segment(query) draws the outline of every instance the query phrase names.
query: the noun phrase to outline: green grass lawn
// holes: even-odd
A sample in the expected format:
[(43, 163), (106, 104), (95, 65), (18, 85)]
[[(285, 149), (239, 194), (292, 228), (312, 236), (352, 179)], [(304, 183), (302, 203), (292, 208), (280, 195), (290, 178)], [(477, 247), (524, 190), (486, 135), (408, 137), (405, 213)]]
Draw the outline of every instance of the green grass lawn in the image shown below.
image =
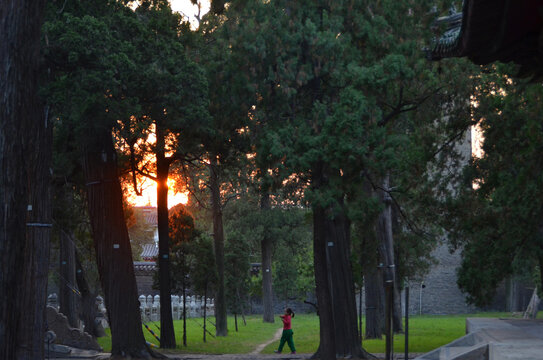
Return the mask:
[[(248, 353), (254, 350), (258, 345), (271, 339), (279, 327), (279, 323), (271, 324), (262, 322), (261, 317), (257, 316), (246, 316), (247, 326), (244, 325), (241, 317), (238, 317), (238, 332), (235, 331), (235, 324), (234, 317), (228, 317), (228, 337), (214, 337), (208, 333), (206, 336), (206, 343), (203, 342), (203, 318), (187, 319), (187, 347), (183, 346), (182, 338), (183, 330), (183, 321), (174, 321), (174, 326), (176, 337), (178, 352), (219, 354), (228, 353)], [(111, 341), (109, 328), (105, 330), (109, 336), (97, 339), (99, 343), (106, 352), (111, 350)], [(160, 344), (147, 329), (143, 328), (144, 334), (147, 341), (157, 345)], [(160, 332), (156, 326), (160, 327), (160, 322), (155, 323), (149, 322), (147, 325), (154, 333), (160, 336)], [(213, 325), (215, 318), (211, 317), (208, 322), (207, 328), (211, 334), (215, 335), (215, 329)]]
[[(187, 347), (182, 346), (182, 321), (174, 321), (174, 325), (178, 347), (174, 352), (219, 354), (236, 353), (248, 353), (252, 351), (259, 345), (272, 339), (276, 331), (281, 328), (282, 324), (278, 316), (275, 324), (263, 323), (260, 316), (248, 316), (246, 327), (238, 317), (238, 332), (235, 331), (233, 316), (228, 318), (229, 333), (227, 337), (215, 338), (207, 334), (207, 343), (203, 342), (203, 318), (187, 319)], [(477, 314), (448, 315), (438, 316), (416, 316), (410, 317), (409, 326), (409, 352), (425, 353), (465, 335), (465, 321), (467, 317), (510, 317), (511, 313), (481, 313)], [(319, 323), (316, 314), (297, 314), (293, 320), (294, 342), (299, 353), (311, 353), (316, 351), (319, 343)], [(363, 340), (363, 348), (372, 353), (385, 353), (385, 341), (384, 337), (380, 340)], [(394, 352), (404, 352), (404, 334), (394, 335)], [(109, 336), (97, 339), (106, 352), (111, 350), (111, 340)], [(262, 353), (271, 353), (278, 347), (278, 340), (265, 348)], [(143, 330), (147, 341), (158, 345), (158, 341), (144, 328)], [(146, 323), (150, 328), (160, 336), (158, 328), (159, 323)], [(215, 328), (208, 321), (208, 328), (211, 333), (215, 334)]]

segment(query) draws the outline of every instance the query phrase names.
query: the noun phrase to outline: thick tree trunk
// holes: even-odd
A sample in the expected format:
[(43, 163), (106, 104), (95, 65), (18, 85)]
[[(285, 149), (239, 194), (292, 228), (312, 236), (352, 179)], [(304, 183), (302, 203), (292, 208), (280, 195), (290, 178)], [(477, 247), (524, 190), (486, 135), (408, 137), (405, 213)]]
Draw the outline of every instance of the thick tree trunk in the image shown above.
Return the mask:
[(75, 255), (76, 259), (76, 277), (77, 283), (81, 296), (81, 304), (79, 317), (83, 322), (85, 332), (95, 337), (105, 336), (102, 328), (99, 332), (95, 322), (96, 316), (96, 299), (97, 293), (90, 290), (87, 279), (86, 279), (84, 270), (82, 266), (80, 258), (77, 251)]
[(216, 332), (216, 336), (227, 336), (227, 315), (225, 293), (224, 264), (224, 234), (222, 214), (222, 207), (220, 191), (220, 181), (218, 171), (219, 165), (215, 156), (212, 156), (210, 160), (210, 183), (212, 206), (214, 247), (217, 270), (217, 284), (215, 302)]
[(382, 335), (384, 332), (384, 293), (382, 273), (379, 269), (375, 268), (369, 269), (365, 276), (366, 321), (365, 332), (365, 339), (381, 339)]
[(326, 217), (325, 222), (325, 232), (327, 240), (327, 245), (326, 247), (329, 266), (329, 275), (331, 286), (332, 295), (333, 313), (335, 324), (336, 356), (341, 357), (367, 358), (372, 357), (360, 346), (357, 323), (357, 314), (354, 285), (350, 260), (350, 224), (341, 206), (332, 215), (331, 211)]
[(32, 141), (25, 147), (29, 162), (28, 170), (30, 195), (28, 200), (27, 227), (27, 239), (24, 263), (19, 265), (24, 277), (20, 286), (26, 290), (17, 300), (21, 305), (23, 310), (20, 320), (21, 326), (18, 338), (17, 360), (40, 358), (43, 354), (43, 341), (46, 328), (45, 319), (45, 309), (47, 294), (47, 285), (49, 265), (49, 256), (52, 215), (50, 182), (51, 176), (50, 168), (52, 153), (52, 128), (48, 118), (43, 116), (42, 112), (38, 110), (36, 116), (38, 120), (30, 130)]
[(112, 357), (150, 358), (151, 353), (146, 344), (143, 334), (131, 248), (123, 211), (121, 186), (118, 179), (116, 157), (110, 132), (105, 128), (89, 134), (89, 142), (86, 146), (83, 164), (88, 194), (88, 203), (97, 259), (97, 263), (105, 299), (112, 339)]
[(75, 328), (79, 327), (76, 292), (76, 270), (75, 247), (72, 234), (67, 232), (70, 230), (60, 230), (60, 252), (59, 265), (61, 278), (60, 279), (59, 294), (60, 292), (59, 300), (60, 312), (66, 316), (71, 327)]
[(156, 134), (157, 140), (156, 145), (157, 175), (157, 215), (159, 243), (159, 257), (158, 261), (159, 265), (160, 306), (160, 317), (161, 329), (160, 344), (161, 348), (175, 348), (176, 344), (173, 324), (171, 302), (171, 285), (170, 262), (170, 249), (168, 213), (168, 186), (167, 182), (169, 173), (170, 161), (165, 155), (165, 135), (159, 123), (156, 123)]
[(329, 271), (327, 258), (325, 228), (325, 210), (316, 206), (313, 210), (314, 242), (314, 266), (316, 290), (316, 294), (318, 306), (318, 312), (320, 324), (320, 342), (317, 357), (323, 360), (331, 360), (336, 358), (336, 350), (335, 327), (330, 287), (328, 276)]
[[(40, 104), (37, 95), (38, 65), (40, 41), (40, 32), (45, 1), (8, 0), (0, 2), (0, 205), (0, 282), (0, 359), (41, 358), (43, 354), (44, 314), (45, 292), (48, 258), (42, 251), (48, 252), (49, 245), (50, 219), (48, 191), (40, 199), (34, 196), (40, 187), (47, 190), (47, 176), (43, 179), (33, 177), (41, 174), (43, 167), (49, 171), (49, 161), (40, 165), (40, 169), (32, 170), (38, 151), (48, 151), (43, 156), (48, 156), (49, 151), (43, 148), (42, 138), (38, 144), (35, 135), (44, 136), (43, 108)], [(35, 126), (38, 134), (31, 131)], [(34, 209), (27, 213), (31, 204)], [(43, 226), (27, 224), (46, 224)]]
[[(342, 207), (342, 201), (339, 201), (340, 206), (334, 210), (330, 209), (326, 210), (318, 206), (313, 206), (314, 218), (314, 239), (315, 275), (320, 322), (320, 346), (318, 355), (320, 359), (334, 359), (338, 357), (371, 358), (371, 355), (362, 348), (359, 339), (357, 324), (357, 315), (354, 286), (350, 261), (350, 224), (346, 217)], [(313, 174), (313, 188), (320, 189), (326, 186), (324, 173), (322, 168), (317, 168)]]
[[(265, 229), (261, 243), (262, 267), (261, 265), (262, 273), (262, 290), (263, 312), (263, 322), (274, 323), (274, 309), (273, 298), (272, 275), (272, 239), (270, 236), (268, 229)], [(270, 204), (269, 193), (262, 194), (261, 201), (261, 209), (265, 217), (265, 213), (270, 210)]]

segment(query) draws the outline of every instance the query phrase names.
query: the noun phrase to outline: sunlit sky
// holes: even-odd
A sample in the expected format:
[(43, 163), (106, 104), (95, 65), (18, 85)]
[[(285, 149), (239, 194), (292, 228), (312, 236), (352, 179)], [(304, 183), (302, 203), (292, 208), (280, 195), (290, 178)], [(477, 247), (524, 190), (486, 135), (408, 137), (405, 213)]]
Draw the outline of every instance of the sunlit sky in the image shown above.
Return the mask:
[[(125, 195), (127, 196), (128, 202), (135, 206), (157, 206), (157, 190), (156, 183), (149, 179), (143, 179), (137, 184), (142, 190), (142, 196), (136, 196), (131, 186), (128, 186), (125, 190)], [(175, 192), (172, 190), (175, 186), (175, 181), (169, 178), (168, 183), (169, 190), (168, 195), (168, 209), (180, 203), (187, 204), (188, 200), (188, 193)]]
[[(172, 11), (180, 12), (183, 15), (189, 18), (191, 22), (193, 27), (197, 27), (196, 16), (198, 13), (198, 6), (192, 4), (190, 0), (170, 0)], [(198, 2), (201, 4), (201, 12), (200, 16), (202, 16), (209, 11), (210, 4), (209, 0), (202, 0)]]

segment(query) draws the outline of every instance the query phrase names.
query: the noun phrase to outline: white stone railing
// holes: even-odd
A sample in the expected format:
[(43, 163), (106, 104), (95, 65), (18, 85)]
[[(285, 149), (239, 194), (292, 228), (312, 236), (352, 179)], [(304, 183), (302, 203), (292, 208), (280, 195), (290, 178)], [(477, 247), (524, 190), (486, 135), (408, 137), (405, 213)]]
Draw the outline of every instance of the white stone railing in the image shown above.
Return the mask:
[[(140, 303), (140, 309), (143, 322), (152, 321), (160, 321), (160, 296), (144, 295), (140, 295), (138, 299)], [(199, 296), (186, 296), (186, 313), (188, 318), (198, 317), (202, 317), (204, 313), (204, 298)], [(177, 295), (172, 295), (171, 299), (172, 313), (173, 320), (180, 320), (183, 316), (183, 298)], [(107, 313), (103, 298), (97, 295), (96, 302), (96, 308), (98, 312), (97, 320), (101, 322), (103, 327), (108, 327), (107, 320)], [(51, 306), (59, 311), (58, 296), (54, 293), (48, 296), (47, 305)], [(214, 300), (208, 298), (206, 304), (206, 316), (214, 316)]]
[[(142, 314), (142, 321), (160, 321), (160, 295), (150, 296), (140, 295), (139, 297), (141, 314)], [(199, 296), (186, 296), (186, 316), (190, 318), (195, 317), (202, 317), (204, 313), (204, 298)], [(183, 298), (177, 295), (172, 295), (171, 300), (172, 312), (172, 316), (174, 320), (182, 319), (183, 313)], [(208, 298), (206, 305), (206, 316), (214, 316), (214, 300)]]

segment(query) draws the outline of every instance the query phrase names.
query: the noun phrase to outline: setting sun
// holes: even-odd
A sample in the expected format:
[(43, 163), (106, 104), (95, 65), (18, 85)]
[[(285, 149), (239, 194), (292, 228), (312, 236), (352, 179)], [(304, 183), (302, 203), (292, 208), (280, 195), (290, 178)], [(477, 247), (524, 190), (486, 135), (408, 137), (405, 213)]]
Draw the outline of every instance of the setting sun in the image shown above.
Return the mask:
[[(127, 194), (127, 199), (129, 203), (135, 206), (150, 206), (157, 207), (157, 187), (155, 182), (147, 179), (141, 184), (142, 194), (143, 195), (137, 196), (131, 187), (125, 190)], [(168, 178), (168, 185), (169, 189), (168, 196), (168, 209), (178, 204), (187, 204), (189, 199), (188, 192), (173, 192), (176, 184), (174, 180)]]

